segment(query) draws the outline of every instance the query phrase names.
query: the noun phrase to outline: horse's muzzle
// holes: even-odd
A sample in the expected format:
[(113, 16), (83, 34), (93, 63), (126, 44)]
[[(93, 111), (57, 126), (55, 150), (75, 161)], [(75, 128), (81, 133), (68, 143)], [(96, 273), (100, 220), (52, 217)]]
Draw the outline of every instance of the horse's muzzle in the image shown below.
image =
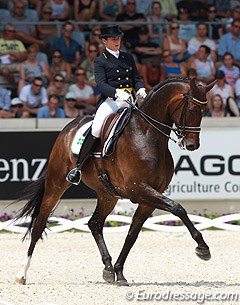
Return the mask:
[(185, 138), (180, 139), (178, 143), (179, 147), (184, 150), (193, 151), (199, 148), (200, 144), (199, 146), (199, 141), (193, 141), (192, 139), (188, 139), (184, 137)]

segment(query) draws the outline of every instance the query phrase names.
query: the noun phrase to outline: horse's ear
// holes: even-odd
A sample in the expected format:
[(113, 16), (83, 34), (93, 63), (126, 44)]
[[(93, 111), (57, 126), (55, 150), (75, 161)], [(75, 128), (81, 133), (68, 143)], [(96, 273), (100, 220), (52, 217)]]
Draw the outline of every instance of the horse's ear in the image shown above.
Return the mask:
[(206, 93), (211, 90), (216, 83), (217, 81), (217, 79), (215, 80), (206, 86), (205, 87)]
[(195, 95), (195, 97), (200, 94), (199, 86), (197, 86), (196, 79), (194, 76), (192, 79), (191, 77), (190, 84), (191, 91), (194, 97)]
[(190, 79), (190, 85), (191, 89), (196, 88), (197, 87), (196, 82), (196, 78), (194, 77)]

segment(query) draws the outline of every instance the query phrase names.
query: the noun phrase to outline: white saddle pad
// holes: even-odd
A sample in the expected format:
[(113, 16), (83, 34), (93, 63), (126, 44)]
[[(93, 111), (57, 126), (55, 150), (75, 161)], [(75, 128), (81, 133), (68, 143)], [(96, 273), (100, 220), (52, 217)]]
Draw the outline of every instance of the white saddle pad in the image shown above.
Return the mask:
[(76, 133), (71, 145), (71, 150), (73, 154), (78, 155), (81, 148), (83, 142), (85, 138), (84, 134), (88, 128), (92, 125), (93, 120), (90, 121), (86, 123), (82, 126), (80, 127)]

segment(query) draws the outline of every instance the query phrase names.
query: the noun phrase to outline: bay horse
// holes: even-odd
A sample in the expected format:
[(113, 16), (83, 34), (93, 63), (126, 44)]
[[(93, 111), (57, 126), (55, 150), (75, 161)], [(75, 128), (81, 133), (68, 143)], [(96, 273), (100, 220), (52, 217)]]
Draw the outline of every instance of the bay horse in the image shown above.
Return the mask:
[[(94, 156), (90, 156), (83, 169), (82, 181), (97, 193), (97, 205), (88, 225), (99, 249), (104, 266), (103, 273), (103, 279), (109, 283), (114, 282), (120, 285), (129, 285), (123, 274), (123, 268), (127, 257), (138, 236), (143, 224), (155, 209), (167, 211), (179, 217), (186, 226), (197, 245), (195, 252), (198, 257), (204, 260), (209, 260), (211, 256), (209, 249), (201, 234), (194, 226), (188, 217), (186, 210), (178, 203), (163, 195), (171, 180), (174, 169), (173, 159), (168, 148), (168, 143), (171, 131), (175, 132), (179, 140), (180, 147), (191, 151), (198, 149), (200, 145), (199, 138), (201, 120), (207, 105), (206, 94), (214, 85), (215, 81), (205, 86), (197, 85), (195, 79), (174, 78), (165, 80), (152, 90), (139, 108), (133, 106), (132, 116), (117, 142), (114, 154), (110, 157), (105, 157), (100, 161), (106, 170), (112, 185), (120, 197), (129, 199), (138, 206), (133, 216), (131, 225), (122, 249), (114, 266), (104, 240), (103, 233), (103, 227), (106, 218), (114, 208), (119, 197), (109, 192), (98, 178), (96, 162), (98, 162)], [(69, 186), (65, 178), (70, 169), (75, 165), (76, 158), (72, 153), (70, 147), (74, 136), (77, 131), (89, 118), (81, 117), (75, 119), (65, 126), (57, 138), (50, 155), (47, 168), (37, 181), (33, 182), (25, 192), (18, 200), (28, 200), (17, 217), (31, 216), (31, 221), (28, 228), (31, 235), (31, 240), (27, 255), (15, 279), (18, 284), (25, 284), (27, 273), (35, 246), (45, 229), (47, 220), (52, 210)]]

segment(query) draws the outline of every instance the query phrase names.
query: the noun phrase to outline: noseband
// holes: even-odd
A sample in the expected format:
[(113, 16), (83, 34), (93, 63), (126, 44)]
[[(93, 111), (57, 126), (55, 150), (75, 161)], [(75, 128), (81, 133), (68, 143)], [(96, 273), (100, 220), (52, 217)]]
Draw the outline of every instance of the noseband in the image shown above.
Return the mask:
[(163, 123), (156, 120), (147, 114), (142, 111), (137, 107), (130, 102), (131, 101), (128, 102), (149, 124), (150, 125), (156, 130), (164, 135), (176, 143), (178, 142), (169, 135), (157, 127), (155, 124), (165, 127), (169, 129), (175, 133), (179, 141), (182, 141), (186, 136), (186, 132), (194, 132), (198, 133), (202, 130), (200, 126), (195, 127), (189, 126), (186, 125), (186, 114), (189, 103), (191, 102), (197, 105), (205, 105), (207, 104), (207, 100), (205, 101), (201, 101), (195, 98), (191, 95), (190, 94), (191, 90), (190, 88), (188, 92), (183, 94), (183, 98), (177, 108), (173, 111), (171, 115), (177, 111), (180, 107), (183, 107), (180, 118), (179, 125), (175, 128)]

